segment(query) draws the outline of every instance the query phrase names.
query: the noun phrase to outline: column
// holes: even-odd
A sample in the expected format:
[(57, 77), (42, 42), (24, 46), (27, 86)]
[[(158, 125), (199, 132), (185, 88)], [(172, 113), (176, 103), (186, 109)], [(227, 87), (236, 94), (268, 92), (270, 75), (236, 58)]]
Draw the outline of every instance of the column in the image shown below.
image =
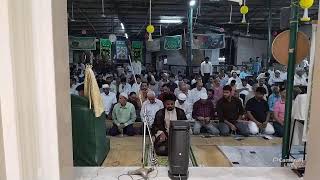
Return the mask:
[(71, 115), (69, 89), (68, 45), (67, 24), (67, 0), (3, 0), (0, 9), (0, 20), (1, 24), (0, 33), (0, 80), (1, 84), (0, 93), (1, 98), (0, 107), (1, 114), (0, 118), (2, 127), (0, 145), (0, 153), (4, 159), (0, 166), (0, 172), (5, 171), (4, 180), (69, 180), (73, 179), (72, 173), (73, 169)]

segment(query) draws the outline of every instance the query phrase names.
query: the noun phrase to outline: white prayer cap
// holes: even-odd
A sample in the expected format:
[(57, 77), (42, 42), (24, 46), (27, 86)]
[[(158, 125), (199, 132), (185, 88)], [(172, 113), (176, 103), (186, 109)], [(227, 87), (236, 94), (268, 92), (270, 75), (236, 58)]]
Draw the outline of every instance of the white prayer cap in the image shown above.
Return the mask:
[(275, 73), (281, 73), (280, 70), (276, 70)]
[(127, 93), (124, 92), (120, 94), (120, 96), (125, 97), (127, 100), (128, 98), (128, 97)]
[(200, 95), (200, 99), (205, 100), (209, 99), (208, 98), (208, 97), (207, 93), (201, 93)]
[(182, 101), (184, 101), (188, 98), (187, 97), (184, 93), (180, 93), (178, 96), (178, 99)]
[(107, 84), (103, 84), (102, 87), (104, 89), (109, 89), (111, 87)]

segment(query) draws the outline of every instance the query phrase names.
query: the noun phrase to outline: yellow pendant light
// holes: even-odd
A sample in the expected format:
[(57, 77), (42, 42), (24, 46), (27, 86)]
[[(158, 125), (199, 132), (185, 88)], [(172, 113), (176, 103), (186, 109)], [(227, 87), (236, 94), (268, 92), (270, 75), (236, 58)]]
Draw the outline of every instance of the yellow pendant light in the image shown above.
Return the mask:
[(300, 20), (304, 22), (306, 22), (310, 21), (310, 17), (308, 15), (308, 9), (313, 6), (314, 0), (300, 0), (300, 2), (299, 3), (301, 8), (304, 9), (304, 14), (302, 18)]

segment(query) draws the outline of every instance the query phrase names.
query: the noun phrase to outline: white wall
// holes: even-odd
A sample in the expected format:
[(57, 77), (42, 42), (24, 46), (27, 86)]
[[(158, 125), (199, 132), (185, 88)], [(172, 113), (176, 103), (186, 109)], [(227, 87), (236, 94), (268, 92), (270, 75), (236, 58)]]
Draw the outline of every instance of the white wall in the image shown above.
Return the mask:
[(249, 61), (249, 58), (254, 58), (258, 56), (261, 57), (265, 57), (267, 53), (267, 40), (262, 40), (254, 39), (239, 37), (237, 39), (236, 58), (236, 65), (242, 65), (242, 62)]

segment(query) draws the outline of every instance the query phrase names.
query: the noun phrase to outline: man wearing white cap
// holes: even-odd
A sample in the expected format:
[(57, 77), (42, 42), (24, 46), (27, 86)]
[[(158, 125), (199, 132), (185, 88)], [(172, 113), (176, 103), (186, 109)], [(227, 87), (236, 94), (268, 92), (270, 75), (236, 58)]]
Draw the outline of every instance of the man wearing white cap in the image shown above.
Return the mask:
[(303, 76), (304, 72), (304, 69), (300, 68), (299, 67), (296, 71), (296, 73), (294, 77), (294, 86), (307, 86), (308, 84), (307, 80), (305, 76)]
[(268, 82), (269, 85), (272, 86), (277, 84), (275, 83), (280, 83), (284, 81), (281, 77), (281, 72), (278, 70), (276, 70), (274, 74), (274, 76), (271, 76)]
[(111, 120), (111, 110), (113, 106), (117, 103), (116, 94), (114, 92), (110, 92), (110, 86), (108, 84), (104, 84), (103, 86), (102, 84), (103, 93), (102, 91), (101, 96), (103, 101), (105, 113), (109, 120), (110, 118)]
[(200, 131), (201, 127), (205, 127), (208, 133), (212, 134), (213, 135), (218, 135), (220, 132), (217, 127), (217, 124), (216, 127), (213, 123), (209, 122), (214, 118), (214, 106), (212, 102), (208, 100), (208, 95), (205, 93), (201, 93), (200, 98), (201, 99), (194, 103), (193, 107), (192, 116), (195, 120), (194, 128), (193, 132), (195, 135), (200, 134)]
[(147, 94), (147, 100), (144, 102), (143, 102), (140, 114), (141, 118), (146, 118), (147, 121), (150, 127), (152, 127), (154, 120), (156, 112), (161, 109), (164, 108), (163, 103), (163, 102), (156, 98), (155, 92), (150, 90)]
[(178, 98), (175, 103), (175, 107), (177, 107), (184, 110), (185, 114), (186, 114), (187, 120), (192, 120), (192, 106), (189, 102), (185, 101), (187, 100), (187, 96), (183, 93), (180, 93), (178, 96)]
[(128, 102), (127, 103), (128, 97), (127, 93), (121, 93), (119, 97), (119, 103), (116, 104), (113, 109), (112, 113), (113, 127), (109, 130), (109, 134), (112, 136), (120, 135), (119, 128), (123, 129), (123, 133), (129, 135), (127, 136), (131, 136), (135, 135), (135, 131), (133, 127), (133, 123), (135, 122), (136, 118), (136, 113), (134, 105)]

